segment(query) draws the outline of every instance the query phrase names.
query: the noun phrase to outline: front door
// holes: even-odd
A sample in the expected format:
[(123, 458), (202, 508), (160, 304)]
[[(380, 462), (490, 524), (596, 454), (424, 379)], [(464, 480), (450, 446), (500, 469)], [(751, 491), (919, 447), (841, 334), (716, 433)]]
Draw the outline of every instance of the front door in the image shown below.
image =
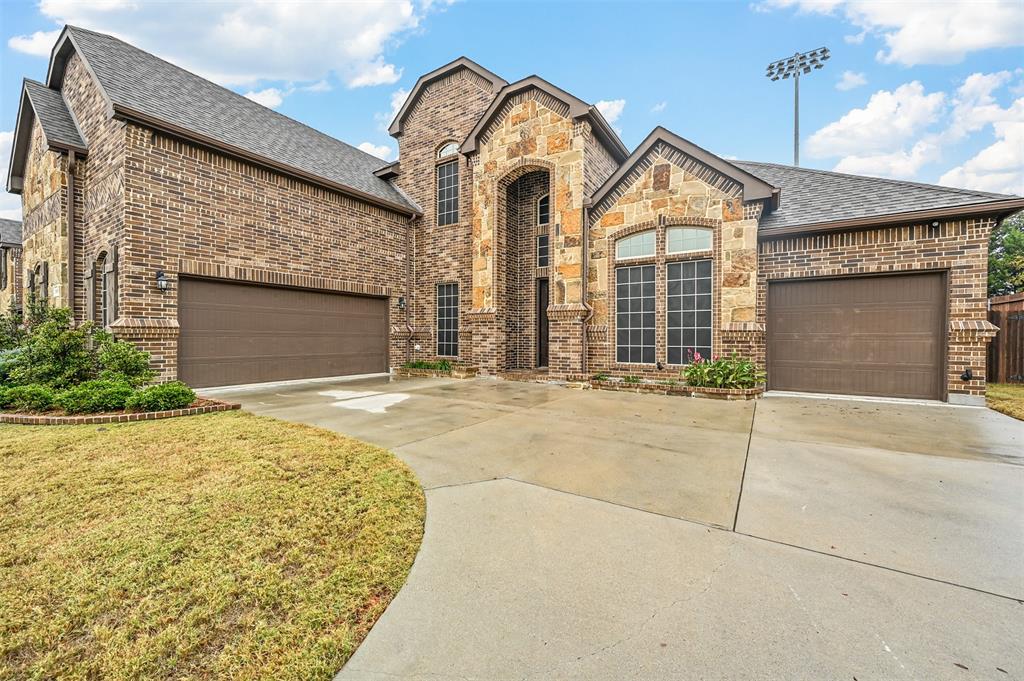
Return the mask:
[(548, 305), (549, 296), (548, 285), (548, 279), (537, 279), (537, 367), (548, 367), (548, 320), (546, 312)]

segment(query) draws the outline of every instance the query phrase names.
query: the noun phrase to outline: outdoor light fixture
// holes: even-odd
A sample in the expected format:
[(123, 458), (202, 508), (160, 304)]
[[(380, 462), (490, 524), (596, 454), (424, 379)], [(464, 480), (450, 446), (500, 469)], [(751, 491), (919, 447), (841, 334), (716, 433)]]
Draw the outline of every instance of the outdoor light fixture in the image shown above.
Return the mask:
[(779, 60), (768, 65), (765, 75), (773, 81), (792, 77), (794, 81), (794, 166), (799, 166), (799, 80), (801, 75), (807, 75), (813, 70), (824, 68), (824, 64), (831, 56), (828, 47), (822, 47), (805, 53), (797, 53), (791, 57)]
[(170, 283), (170, 279), (168, 278), (163, 270), (157, 270), (155, 278), (156, 283), (158, 288), (164, 293), (169, 289)]
[(404, 297), (399, 297), (398, 300), (398, 307), (401, 311), (406, 309), (406, 302)]

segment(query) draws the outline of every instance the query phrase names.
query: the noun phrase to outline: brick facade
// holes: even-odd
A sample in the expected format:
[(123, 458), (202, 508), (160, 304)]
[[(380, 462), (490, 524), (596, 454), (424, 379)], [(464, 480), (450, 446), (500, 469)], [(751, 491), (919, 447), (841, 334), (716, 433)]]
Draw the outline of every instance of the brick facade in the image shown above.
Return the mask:
[[(742, 182), (662, 139), (624, 167), (587, 115), (570, 114), (571, 106), (542, 88), (526, 88), (494, 101), (502, 84), (463, 64), (417, 88), (396, 132), (401, 157), (392, 181), (423, 211), (416, 219), (139, 123), (109, 116), (107, 104), (83, 61), (74, 53), (66, 65), (63, 96), (90, 149), (71, 168), (68, 155), (46, 149), (36, 123), (26, 164), (24, 190), (24, 248), (17, 276), (42, 261), (49, 262), (48, 292), (55, 303), (67, 304), (69, 273), (67, 255), (69, 177), (74, 183), (74, 310), (76, 319), (99, 321), (98, 281), (116, 260), (116, 308), (110, 329), (150, 351), (164, 379), (177, 376), (178, 296), (181, 277), (200, 277), (384, 297), (389, 300), (389, 364), (437, 357), (437, 286), (456, 282), (459, 288), (459, 349), (455, 360), (476, 365), (485, 376), (538, 367), (538, 280), (548, 280), (548, 367), (551, 378), (564, 378), (599, 373), (677, 378), (681, 366), (668, 363), (666, 271), (670, 263), (710, 259), (712, 266), (711, 346), (713, 354), (739, 353), (765, 364), (766, 289), (772, 280), (917, 270), (946, 271), (948, 284), (947, 389), (951, 400), (976, 398), (985, 392), (985, 345), (993, 332), (984, 324), (987, 242), (994, 220), (986, 218), (771, 238), (758, 231), (764, 200), (745, 200)], [(616, 362), (616, 267), (638, 264), (655, 265), (655, 363)], [(437, 225), (437, 164), (453, 160), (458, 164), (459, 217), (453, 224)], [(673, 255), (666, 247), (667, 233), (680, 226), (711, 231), (710, 249)], [(648, 230), (655, 236), (654, 256), (618, 261), (616, 243)], [(438, 151), (448, 143), (460, 145), (474, 133), (474, 151), (439, 160)], [(549, 267), (537, 266), (537, 236), (548, 236)], [(549, 222), (538, 225), (537, 200), (549, 196)], [(166, 273), (172, 284), (165, 293), (154, 284), (157, 270)], [(614, 173), (615, 185), (592, 204), (591, 199)], [(960, 379), (968, 367), (973, 379)]]

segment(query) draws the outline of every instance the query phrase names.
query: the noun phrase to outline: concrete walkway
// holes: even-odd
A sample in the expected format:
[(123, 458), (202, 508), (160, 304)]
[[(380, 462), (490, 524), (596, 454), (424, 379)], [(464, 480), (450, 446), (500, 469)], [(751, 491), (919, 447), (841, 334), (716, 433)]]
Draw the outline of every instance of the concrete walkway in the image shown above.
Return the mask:
[(550, 385), (430, 379), (391, 382), (375, 379), (334, 384), (312, 383), (231, 393), (252, 411), (329, 428), (389, 447), (412, 466), (428, 493), (425, 541), (406, 585), (340, 675), (340, 679), (496, 679), (973, 678), (1007, 679), (1024, 677), (1024, 530), (1024, 424), (983, 409), (770, 397), (753, 404), (573, 390)]

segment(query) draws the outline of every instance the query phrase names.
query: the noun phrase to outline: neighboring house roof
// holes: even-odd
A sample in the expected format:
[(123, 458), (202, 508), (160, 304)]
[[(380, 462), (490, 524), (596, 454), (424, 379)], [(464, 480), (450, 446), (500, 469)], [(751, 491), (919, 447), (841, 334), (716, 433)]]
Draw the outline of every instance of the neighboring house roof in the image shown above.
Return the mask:
[(599, 210), (603, 201), (610, 198), (613, 191), (628, 178), (632, 170), (660, 145), (667, 145), (731, 180), (741, 187), (744, 201), (768, 200), (772, 206), (777, 202), (779, 193), (777, 188), (755, 175), (675, 134), (663, 127), (658, 125), (591, 197), (591, 205)]
[(20, 193), (23, 179), (22, 170), (26, 158), (31, 140), (33, 120), (38, 120), (42, 129), (44, 141), (49, 149), (85, 153), (87, 146), (59, 90), (53, 90), (34, 80), (24, 79), (15, 129), (10, 166), (8, 171), (7, 186), (9, 192)]
[(499, 115), (506, 100), (515, 95), (533, 89), (537, 89), (562, 102), (569, 108), (568, 114), (571, 119), (586, 118), (591, 123), (598, 138), (612, 154), (616, 161), (620, 163), (628, 157), (628, 150), (597, 108), (585, 102), (539, 77), (534, 75), (502, 87), (461, 146), (460, 151), (465, 154), (476, 153), (478, 146), (478, 139), (487, 129), (495, 118)]
[(781, 189), (781, 201), (778, 209), (761, 217), (759, 229), (763, 234), (836, 229), (886, 224), (891, 224), (896, 220), (924, 220), (975, 214), (1005, 215), (1024, 208), (1024, 199), (1007, 195), (888, 179), (853, 175), (768, 163), (735, 161), (734, 164)]
[(47, 80), (49, 88), (59, 88), (67, 60), (73, 50), (80, 54), (108, 102), (111, 113), (319, 183), (408, 214), (420, 212), (393, 184), (373, 174), (383, 162), (375, 157), (111, 36), (67, 25), (54, 49)]
[(0, 218), (0, 244), (7, 246), (14, 245), (19, 247), (22, 243), (22, 225), (21, 221)]
[(388, 129), (389, 134), (396, 136), (401, 134), (406, 119), (423, 93), (424, 89), (433, 83), (461, 69), (467, 69), (491, 84), (493, 93), (496, 93), (507, 84), (505, 80), (466, 57), (460, 57), (420, 77), (406, 98)]

